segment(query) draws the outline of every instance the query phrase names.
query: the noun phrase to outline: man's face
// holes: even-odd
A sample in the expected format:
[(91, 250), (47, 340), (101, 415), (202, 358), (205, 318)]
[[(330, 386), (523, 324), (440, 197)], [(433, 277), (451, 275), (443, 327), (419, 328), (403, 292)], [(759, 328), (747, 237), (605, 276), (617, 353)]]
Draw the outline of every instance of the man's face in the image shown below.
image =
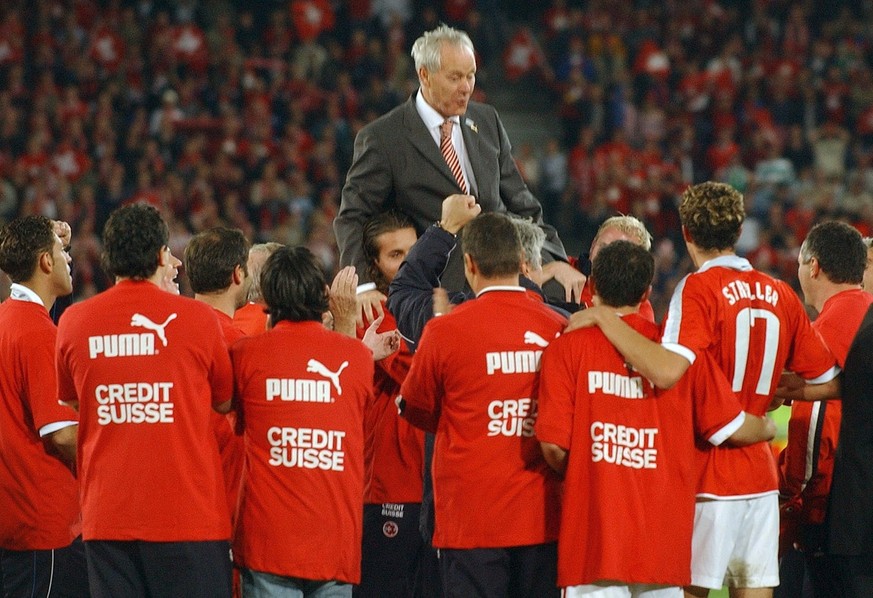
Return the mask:
[(869, 293), (873, 294), (873, 247), (867, 250), (867, 263), (863, 278), (863, 289)]
[(798, 256), (798, 278), (805, 301), (808, 305), (811, 301), (810, 288), (811, 290), (812, 279), (810, 270), (811, 268), (811, 259), (804, 262), (803, 255), (803, 251), (802, 248)]
[(177, 295), (180, 294), (179, 286), (176, 280), (178, 273), (178, 268), (182, 262), (172, 254), (171, 249), (166, 245), (162, 251), (164, 253), (163, 257), (164, 263), (158, 267), (161, 273), (160, 288), (166, 291)]
[(52, 275), (53, 279), (56, 284), (56, 291), (58, 297), (69, 295), (72, 291), (72, 281), (70, 264), (72, 260), (68, 252), (64, 250), (63, 243), (59, 237), (55, 233), (52, 251), (52, 258), (54, 265)]
[(381, 234), (376, 240), (379, 247), (379, 253), (376, 259), (375, 264), (385, 278), (389, 283), (393, 280), (400, 266), (411, 248), (418, 239), (414, 228), (403, 228)]
[(476, 62), (473, 53), (466, 47), (443, 43), (441, 47), (441, 66), (439, 70), (432, 72), (423, 67), (418, 71), (423, 95), (428, 104), (445, 117), (464, 115), (475, 85)]

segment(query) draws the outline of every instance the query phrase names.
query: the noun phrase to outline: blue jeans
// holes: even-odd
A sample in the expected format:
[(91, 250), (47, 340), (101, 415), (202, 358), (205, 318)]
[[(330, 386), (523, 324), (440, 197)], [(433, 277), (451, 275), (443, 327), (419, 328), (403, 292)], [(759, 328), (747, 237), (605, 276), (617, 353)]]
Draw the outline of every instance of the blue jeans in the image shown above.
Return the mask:
[(334, 581), (318, 581), (292, 577), (288, 577), (242, 568), (241, 572), (242, 594), (244, 598), (351, 598), (353, 588), (352, 584)]

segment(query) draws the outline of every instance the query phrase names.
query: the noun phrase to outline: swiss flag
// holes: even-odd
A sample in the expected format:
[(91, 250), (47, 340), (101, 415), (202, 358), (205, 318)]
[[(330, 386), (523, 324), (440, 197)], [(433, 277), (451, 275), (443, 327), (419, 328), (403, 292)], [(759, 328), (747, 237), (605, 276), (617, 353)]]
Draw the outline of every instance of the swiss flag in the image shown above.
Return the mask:
[(528, 27), (520, 27), (509, 42), (504, 54), (504, 66), (507, 78), (515, 81), (536, 67), (542, 66), (544, 59), (543, 52)]

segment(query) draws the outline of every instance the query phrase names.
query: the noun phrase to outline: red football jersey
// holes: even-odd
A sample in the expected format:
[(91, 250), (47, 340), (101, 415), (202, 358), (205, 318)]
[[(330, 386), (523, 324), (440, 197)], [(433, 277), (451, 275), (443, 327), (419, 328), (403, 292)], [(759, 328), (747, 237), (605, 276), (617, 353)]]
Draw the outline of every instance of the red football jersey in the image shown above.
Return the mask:
[(455, 549), (522, 546), (553, 541), (557, 539), (560, 480), (546, 463), (532, 429), (538, 413), (535, 398), (541, 352), (563, 330), (566, 320), (541, 302), (531, 301), (521, 287), (489, 287), (477, 299), (463, 303), (447, 315), (429, 320), (401, 391), (406, 404), (404, 414), (414, 425), (436, 433), (432, 467), (435, 516), (434, 547)]
[(240, 340), (230, 349), (235, 372), (235, 395), (243, 424), (246, 449), (246, 465), (234, 539), (234, 558), (240, 566), (273, 574), (315, 580), (336, 580), (356, 584), (360, 578), (363, 507), (363, 416), (365, 405), (372, 399), (373, 355), (361, 342), (325, 329), (320, 322), (280, 322), (268, 333)]
[[(410, 368), (412, 356), (405, 342), (401, 339), (398, 351), (376, 363), (374, 378), (374, 399), (366, 408), (364, 422), (365, 443), (364, 454), (365, 463), (364, 504), (403, 503), (420, 503), (422, 495), (423, 453), (424, 433), (398, 415), (395, 399), (400, 392), (400, 387)], [(383, 304), (384, 318), (377, 331), (382, 332), (396, 329), (397, 325), (393, 316)], [(358, 338), (362, 337), (366, 330), (359, 327)]]
[[(535, 428), (538, 439), (568, 450), (562, 502), (560, 534), (558, 544), (558, 585), (562, 587), (599, 582), (654, 584), (681, 586), (690, 583), (691, 544), (696, 484), (694, 472), (695, 435), (703, 441), (720, 443), (742, 424), (742, 410), (720, 371), (704, 354), (677, 384), (668, 391), (656, 391), (648, 380), (632, 369), (597, 327), (567, 333), (552, 343), (544, 353), (539, 391), (539, 414)], [(654, 341), (658, 336), (657, 327), (637, 313), (623, 318), (630, 326)]]
[(213, 406), (231, 399), (233, 380), (229, 356), (214, 309), (203, 303), (168, 293), (148, 281), (123, 281), (99, 295), (67, 308), (58, 328), (58, 395), (63, 402), (79, 401), (80, 416), (78, 459), (82, 501), (84, 540), (199, 541), (229, 539), (230, 531), (219, 454), (213, 429), (209, 424)]
[[(832, 356), (820, 337), (813, 329), (799, 299), (789, 285), (753, 269), (746, 259), (735, 256), (724, 256), (705, 262), (698, 271), (685, 277), (676, 288), (664, 323), (661, 342), (667, 348), (694, 362), (697, 355), (706, 352), (714, 359), (727, 378), (745, 411), (760, 416), (765, 414), (783, 370), (791, 370), (810, 382), (827, 382), (838, 373)], [(778, 485), (775, 461), (767, 445), (760, 443), (747, 447), (712, 448), (699, 452), (699, 462), (703, 472), (698, 495), (712, 498), (727, 497), (749, 497), (776, 492)]]
[(9, 299), (0, 305), (0, 355), (2, 359), (0, 370), (0, 514), (0, 548), (17, 551), (53, 549), (68, 546), (79, 533), (80, 520), (77, 482), (70, 470), (56, 455), (50, 454), (38, 431), (46, 425), (79, 419), (74, 410), (58, 403), (55, 368), (55, 345), (56, 329), (43, 304), (28, 301)]
[[(780, 491), (788, 497), (803, 496), (801, 518), (804, 523), (823, 523), (832, 479), (834, 459), (839, 436), (842, 402), (836, 399), (825, 402), (796, 401), (792, 404), (788, 432), (788, 444), (784, 450), (781, 466), (782, 480)], [(812, 325), (821, 335), (833, 354), (839, 366), (843, 367), (851, 344), (869, 307), (873, 302), (873, 295), (859, 289), (840, 292), (825, 302), (819, 315)]]

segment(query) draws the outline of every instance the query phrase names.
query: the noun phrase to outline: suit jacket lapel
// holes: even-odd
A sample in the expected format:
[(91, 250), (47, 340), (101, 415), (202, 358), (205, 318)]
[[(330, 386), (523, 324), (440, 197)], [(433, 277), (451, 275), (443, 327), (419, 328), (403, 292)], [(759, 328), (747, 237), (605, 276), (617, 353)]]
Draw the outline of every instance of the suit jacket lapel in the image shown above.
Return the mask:
[[(467, 119), (466, 115), (460, 116), (460, 125), (465, 147), (469, 161), (473, 171), (473, 176), (478, 187), (479, 182), (487, 180), (486, 174), (481, 172), (480, 167), (482, 162), (480, 145), (481, 138), (478, 132), (472, 129), (475, 125), (475, 121)], [(478, 188), (470, 190), (470, 193), (478, 196), (479, 192)]]
[(417, 111), (415, 104), (415, 94), (406, 103), (404, 111), (404, 125), (406, 129), (406, 137), (411, 145), (443, 175), (457, 186), (454, 177), (439, 149)]

